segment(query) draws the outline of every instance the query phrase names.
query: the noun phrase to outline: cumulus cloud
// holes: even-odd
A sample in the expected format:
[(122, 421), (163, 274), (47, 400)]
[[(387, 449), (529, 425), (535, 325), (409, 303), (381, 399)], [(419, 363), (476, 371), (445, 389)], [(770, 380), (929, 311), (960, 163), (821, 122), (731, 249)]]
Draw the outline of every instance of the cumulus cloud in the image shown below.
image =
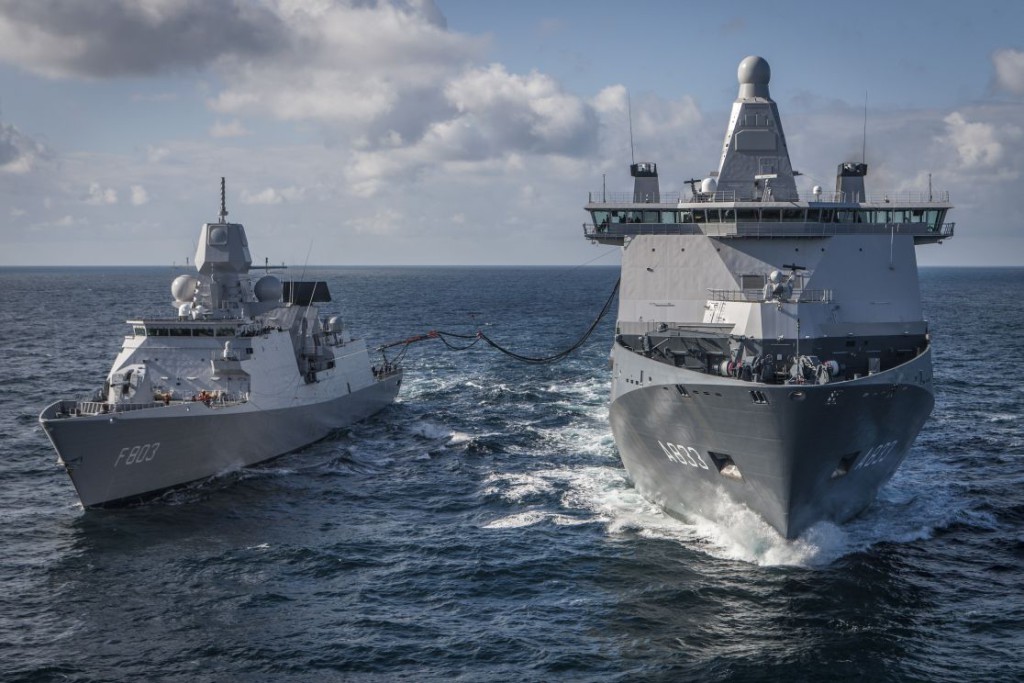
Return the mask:
[(559, 154), (579, 154), (591, 152), (596, 148), (597, 119), (593, 110), (581, 99), (563, 91), (553, 78), (536, 72), (523, 76), (508, 73), (502, 65), (493, 64), (486, 68), (472, 69), (448, 83), (444, 94), (459, 113), (474, 124), (475, 134), (503, 149)]
[(270, 187), (254, 193), (247, 190), (242, 190), (241, 195), (241, 200), (243, 204), (270, 205), (280, 204), (284, 202), (294, 202), (304, 200), (306, 192), (304, 188), (291, 186), (280, 190)]
[(153, 146), (151, 145), (147, 147), (146, 153), (146, 157), (149, 163), (155, 164), (160, 162), (167, 158), (170, 154), (170, 149), (164, 146)]
[(448, 31), (433, 1), (306, 3), (280, 1), (272, 6), (281, 23), (287, 27), (290, 49), (278, 53), (238, 55), (222, 64), (228, 86), (210, 100), (211, 107), (220, 113), (268, 115), (281, 120), (318, 122), (334, 126), (376, 124), (384, 132), (393, 128), (405, 138), (415, 137), (423, 130), (416, 122), (436, 112), (443, 105), (437, 90), (446, 77), (476, 57), (484, 44), (479, 40)]
[(149, 201), (148, 193), (142, 185), (132, 185), (130, 188), (130, 201), (133, 206), (141, 206), (147, 204)]
[[(372, 194), (383, 182), (412, 178), (429, 166), (467, 164), (498, 169), (520, 155), (584, 157), (595, 153), (599, 143), (599, 108), (562, 88), (554, 79), (542, 73), (510, 74), (502, 65), (477, 66), (487, 40), (450, 31), (433, 0), (265, 0), (257, 4), (240, 0), (98, 0), (88, 3), (67, 3), (56, 0), (0, 0), (0, 59), (51, 77), (110, 77), (150, 74), (190, 68), (210, 70), (221, 84), (208, 99), (208, 107), (228, 118), (210, 127), (211, 137), (222, 138), (248, 134), (237, 115), (316, 124), (333, 146), (352, 148), (346, 175), (359, 194)], [(285, 196), (273, 189), (249, 194), (249, 201), (267, 203), (286, 201)], [(158, 164), (168, 156), (166, 147), (148, 148), (148, 161)]]
[(1018, 95), (1024, 95), (1024, 52), (1012, 49), (1004, 49), (993, 54), (992, 58), (996, 73), (996, 82), (999, 87), (1011, 93)]
[(46, 77), (92, 77), (141, 76), (188, 68), (202, 68), (222, 58), (273, 54), (288, 49), (288, 34), (279, 14), (260, 3), (232, 0), (94, 0), (88, 2), (65, 2), (61, 0), (5, 0), (0, 11), (0, 59)]
[(112, 188), (104, 188), (98, 183), (94, 182), (89, 185), (88, 192), (84, 200), (87, 204), (99, 206), (106, 205), (113, 205), (118, 203), (118, 196), (116, 191)]
[(961, 112), (953, 112), (944, 118), (947, 128), (946, 139), (956, 151), (962, 165), (968, 169), (978, 169), (997, 167), (1004, 158), (1004, 146), (1000, 139), (996, 126), (992, 123), (968, 121)]
[(225, 138), (246, 136), (250, 133), (238, 119), (235, 119), (226, 123), (218, 121), (211, 127), (209, 133), (211, 137), (218, 138)]
[(7, 125), (0, 123), (0, 172), (16, 174), (25, 174), (32, 170), (38, 161), (49, 158), (51, 154), (46, 147), (20, 131), (12, 125)]

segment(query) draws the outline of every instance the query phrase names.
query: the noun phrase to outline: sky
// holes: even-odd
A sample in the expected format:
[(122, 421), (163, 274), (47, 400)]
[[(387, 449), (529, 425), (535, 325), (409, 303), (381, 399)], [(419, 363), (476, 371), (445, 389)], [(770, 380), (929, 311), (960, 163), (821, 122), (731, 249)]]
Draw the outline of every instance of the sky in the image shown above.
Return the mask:
[(803, 194), (816, 184), (831, 190), (838, 163), (866, 158), (868, 194), (949, 190), (956, 237), (917, 249), (921, 265), (1024, 265), (1024, 31), (1024, 1), (981, 0), (972, 3), (898, 2), (689, 2), (637, 0), (0, 0), (0, 265), (179, 265), (192, 256), (200, 226), (219, 214), (219, 177), (226, 176), (229, 219), (245, 224), (254, 260), (297, 265), (616, 264), (617, 248), (589, 244), (582, 235), (588, 192), (631, 190), (630, 158), (657, 162), (664, 192), (716, 170), (729, 112), (737, 93), (736, 67), (746, 55), (761, 55), (772, 65), (771, 95), (778, 104), (794, 168), (800, 170)]

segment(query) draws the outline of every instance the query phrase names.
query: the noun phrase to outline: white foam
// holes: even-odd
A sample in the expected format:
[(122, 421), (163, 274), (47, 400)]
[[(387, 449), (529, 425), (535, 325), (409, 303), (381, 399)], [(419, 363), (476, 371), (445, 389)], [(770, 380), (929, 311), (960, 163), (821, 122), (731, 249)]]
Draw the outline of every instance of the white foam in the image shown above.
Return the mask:
[(548, 520), (559, 526), (573, 526), (590, 523), (591, 520), (537, 510), (531, 510), (525, 512), (517, 513), (503, 517), (481, 525), (481, 529), (498, 529), (521, 528), (535, 525)]
[[(669, 516), (630, 486), (623, 470), (615, 465), (570, 469), (546, 470), (534, 473), (530, 486), (533, 493), (563, 489), (559, 502), (560, 508), (574, 511), (572, 518), (577, 523), (602, 522), (611, 537), (634, 536), (647, 539), (672, 541), (713, 557), (763, 566), (793, 566), (811, 568), (829, 565), (844, 556), (867, 549), (881, 542), (911, 542), (929, 537), (935, 529), (951, 521), (954, 515), (945, 492), (932, 489), (929, 496), (912, 496), (908, 499), (899, 484), (885, 488), (879, 498), (863, 516), (841, 526), (826, 522), (816, 524), (794, 540), (786, 540), (757, 514), (723, 496), (705, 515), (691, 514), (684, 520)], [(582, 519), (579, 511), (588, 513)]]
[(539, 474), (491, 474), (485, 480), (484, 495), (496, 495), (509, 502), (518, 503), (528, 498), (547, 493), (553, 491), (553, 485), (543, 475)]

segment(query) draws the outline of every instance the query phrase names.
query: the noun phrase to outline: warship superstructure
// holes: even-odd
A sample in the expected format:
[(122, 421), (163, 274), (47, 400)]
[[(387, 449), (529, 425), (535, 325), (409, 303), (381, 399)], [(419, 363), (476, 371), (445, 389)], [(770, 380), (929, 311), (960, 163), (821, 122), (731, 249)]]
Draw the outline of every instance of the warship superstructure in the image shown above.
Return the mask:
[(353, 337), (338, 315), (322, 319), (316, 304), (331, 300), (326, 282), (283, 281), (268, 273), (256, 279), (249, 274), (252, 261), (243, 225), (228, 222), (222, 178), (220, 218), (201, 228), (195, 259), (196, 274), (180, 274), (171, 284), (176, 316), (128, 321), (131, 328), (101, 390), (86, 400), (59, 400), (41, 411), (40, 420), (85, 507), (127, 503), (146, 498), (168, 489), (268, 460), (318, 440), (336, 430), (378, 412), (396, 398), (402, 379), (401, 369), (391, 364), (372, 365), (365, 341)]
[(751, 56), (738, 65), (739, 94), (734, 103), (717, 172), (685, 182), (690, 190), (671, 197), (661, 192), (655, 163), (633, 163), (634, 192), (624, 197), (592, 192), (586, 207), (594, 222), (583, 226), (587, 239), (623, 247), (617, 328), (611, 352), (612, 380), (610, 422), (623, 464), (639, 492), (672, 514), (713, 516), (723, 495), (754, 510), (785, 538), (793, 538), (820, 520), (842, 523), (865, 509), (900, 465), (934, 406), (930, 335), (921, 308), (915, 247), (952, 237), (955, 225), (944, 222), (951, 206), (946, 192), (867, 195), (864, 161), (839, 163), (834, 193), (815, 185), (809, 198), (800, 198), (777, 106), (769, 94), (770, 67), (763, 58)]

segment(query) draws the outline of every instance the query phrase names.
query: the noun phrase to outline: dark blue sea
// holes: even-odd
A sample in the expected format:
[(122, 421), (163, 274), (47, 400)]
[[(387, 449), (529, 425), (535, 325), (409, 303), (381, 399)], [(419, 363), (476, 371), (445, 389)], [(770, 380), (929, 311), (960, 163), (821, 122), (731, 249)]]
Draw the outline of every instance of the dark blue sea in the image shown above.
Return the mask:
[[(196, 485), (139, 508), (84, 512), (36, 420), (41, 408), (56, 398), (81, 396), (101, 385), (133, 316), (171, 314), (171, 268), (24, 269), (0, 271), (0, 681), (1022, 681), (1024, 675), (1024, 269), (923, 269), (921, 288), (935, 343), (936, 409), (904, 465), (868, 512), (845, 526), (822, 524), (788, 543), (743, 509), (725, 509), (727, 522), (669, 519), (636, 494), (623, 471), (606, 421), (614, 311), (585, 346), (563, 363), (527, 366), (482, 345), (457, 353), (435, 341), (410, 347), (400, 400), (375, 418), (267, 464)], [(576, 268), (338, 268), (309, 270), (304, 277), (328, 279), (336, 301), (326, 307), (375, 345), (435, 329), (470, 333), (480, 328), (497, 341), (528, 355), (548, 355), (568, 346), (586, 329), (613, 288), (616, 267)]]

